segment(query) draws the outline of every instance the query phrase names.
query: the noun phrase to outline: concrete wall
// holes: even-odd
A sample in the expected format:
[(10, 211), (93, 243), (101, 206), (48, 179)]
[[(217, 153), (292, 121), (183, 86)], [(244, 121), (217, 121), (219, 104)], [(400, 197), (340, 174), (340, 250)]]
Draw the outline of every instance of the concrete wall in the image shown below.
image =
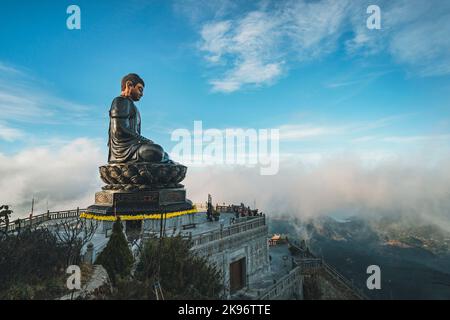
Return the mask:
[(245, 257), (246, 265), (246, 282), (248, 286), (261, 277), (264, 273), (269, 272), (269, 268), (270, 264), (269, 259), (267, 239), (268, 230), (266, 224), (261, 227), (238, 233), (228, 237), (197, 246), (191, 248), (199, 255), (208, 257), (208, 260), (222, 272), (226, 297), (230, 298), (230, 264)]
[(259, 299), (262, 300), (269, 300), (292, 299), (303, 300), (303, 276), (301, 273), (301, 267), (297, 267), (289, 272), (289, 274), (277, 280), (277, 281), (272, 287), (268, 289), (266, 293), (262, 295)]
[[(252, 285), (265, 276), (270, 272), (269, 248), (268, 243), (268, 227), (263, 217), (256, 217), (255, 218), (228, 226), (227, 228), (214, 230), (201, 235), (195, 235), (195, 244), (192, 248), (193, 251), (201, 256), (207, 257), (210, 263), (220, 270), (223, 276), (224, 293), (225, 298), (231, 298), (230, 285), (230, 265), (234, 262), (244, 258), (246, 263), (246, 289), (252, 289)], [(261, 293), (266, 299), (283, 299), (295, 297), (302, 299), (302, 277), (299, 272), (295, 271), (277, 281), (276, 285), (269, 288), (267, 292)], [(169, 229), (168, 236), (170, 236), (170, 229), (174, 227), (178, 229), (189, 223), (196, 223), (200, 222), (196, 215), (189, 215), (167, 220), (166, 229)], [(150, 230), (159, 231), (159, 220), (146, 220), (144, 223), (144, 230)], [(103, 222), (103, 231), (112, 228), (112, 223)]]

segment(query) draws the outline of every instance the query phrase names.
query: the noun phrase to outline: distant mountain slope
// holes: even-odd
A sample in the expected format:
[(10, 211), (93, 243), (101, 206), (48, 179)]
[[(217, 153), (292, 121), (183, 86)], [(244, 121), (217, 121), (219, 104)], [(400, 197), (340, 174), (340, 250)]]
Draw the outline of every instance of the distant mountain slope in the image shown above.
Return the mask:
[[(289, 235), (290, 239), (306, 239), (312, 251), (322, 257), (344, 275), (350, 279), (371, 298), (381, 299), (450, 299), (450, 260), (449, 243), (450, 235), (437, 226), (427, 225), (419, 225), (415, 226), (409, 222), (403, 222), (401, 217), (381, 219), (363, 219), (354, 217), (344, 222), (327, 217), (323, 217), (312, 220), (302, 222), (297, 219), (281, 220), (271, 220), (269, 227), (270, 232), (284, 233)], [(366, 286), (367, 275), (366, 270), (368, 266), (374, 264), (381, 267), (382, 290), (368, 290)]]

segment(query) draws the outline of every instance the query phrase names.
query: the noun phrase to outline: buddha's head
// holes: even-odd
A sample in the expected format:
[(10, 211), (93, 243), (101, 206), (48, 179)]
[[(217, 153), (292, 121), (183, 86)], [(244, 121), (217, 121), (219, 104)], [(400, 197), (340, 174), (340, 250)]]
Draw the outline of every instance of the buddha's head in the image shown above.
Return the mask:
[(143, 80), (139, 76), (139, 75), (132, 73), (131, 73), (123, 77), (123, 78), (121, 82), (121, 91), (122, 89), (121, 95), (125, 97), (127, 97), (133, 100), (134, 101), (138, 101), (142, 98), (144, 90), (145, 84)]

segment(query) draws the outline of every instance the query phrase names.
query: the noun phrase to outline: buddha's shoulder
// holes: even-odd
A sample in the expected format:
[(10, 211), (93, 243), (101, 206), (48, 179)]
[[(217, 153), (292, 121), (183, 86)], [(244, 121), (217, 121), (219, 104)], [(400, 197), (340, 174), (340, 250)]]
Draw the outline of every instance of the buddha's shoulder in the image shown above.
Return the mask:
[(134, 105), (134, 103), (128, 98), (121, 96), (117, 96), (119, 97), (114, 98), (111, 105), (112, 108), (132, 108)]
[(112, 104), (113, 105), (131, 105), (132, 103), (132, 102), (129, 98), (121, 96), (117, 96), (117, 97), (113, 99)]
[(127, 98), (122, 96), (117, 96), (119, 97), (114, 98), (111, 105), (111, 110), (110, 110), (113, 115), (119, 115), (119, 116), (128, 114), (129, 112), (133, 110), (133, 104), (131, 100)]

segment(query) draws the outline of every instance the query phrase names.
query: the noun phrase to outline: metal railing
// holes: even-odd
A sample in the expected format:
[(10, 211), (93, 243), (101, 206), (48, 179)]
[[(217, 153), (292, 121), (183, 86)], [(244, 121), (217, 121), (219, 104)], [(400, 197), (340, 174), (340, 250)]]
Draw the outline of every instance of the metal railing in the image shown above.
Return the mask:
[(45, 213), (21, 219), (17, 219), (9, 222), (9, 224), (4, 223), (0, 224), (0, 230), (8, 232), (13, 232), (19, 229), (33, 226), (52, 220), (72, 218), (75, 218), (79, 216), (80, 212), (84, 211), (86, 209), (81, 209), (77, 208), (77, 209), (61, 211), (49, 212)]
[[(295, 290), (295, 285), (302, 285), (301, 280), (301, 267), (297, 266), (297, 267), (291, 270), (288, 274), (284, 276), (280, 279), (274, 284), (265, 291), (262, 295), (257, 298), (260, 300), (270, 300), (282, 297), (282, 295), (286, 293), (287, 289)], [(296, 283), (297, 278), (301, 283)]]
[(300, 267), (301, 266), (302, 271), (310, 271), (310, 270), (314, 271), (323, 267), (323, 260), (319, 258), (304, 258), (306, 259), (301, 259), (297, 261), (297, 263)]
[[(296, 262), (303, 267), (305, 272), (308, 268), (311, 269), (317, 269), (321, 267), (334, 279), (346, 287), (351, 291), (359, 298), (363, 300), (370, 300), (367, 296), (347, 278), (340, 273), (333, 267), (325, 262), (323, 258), (316, 257), (315, 255), (308, 251), (309, 258), (301, 258)], [(305, 250), (291, 243), (288, 243), (293, 247), (300, 252), (305, 253)]]
[[(230, 226), (224, 227), (217, 230), (212, 231), (199, 234), (191, 237), (191, 240), (194, 247), (210, 242), (222, 239), (240, 233), (251, 230), (253, 230), (266, 225), (265, 216), (255, 216), (251, 217), (244, 217), (238, 220)], [(190, 236), (184, 236), (187, 238)]]
[(348, 287), (351, 291), (361, 299), (364, 300), (369, 300), (368, 296), (365, 295), (359, 288), (354, 285), (354, 283), (347, 278), (342, 275), (333, 267), (322, 260), (322, 264), (328, 273), (329, 274), (336, 280)]

